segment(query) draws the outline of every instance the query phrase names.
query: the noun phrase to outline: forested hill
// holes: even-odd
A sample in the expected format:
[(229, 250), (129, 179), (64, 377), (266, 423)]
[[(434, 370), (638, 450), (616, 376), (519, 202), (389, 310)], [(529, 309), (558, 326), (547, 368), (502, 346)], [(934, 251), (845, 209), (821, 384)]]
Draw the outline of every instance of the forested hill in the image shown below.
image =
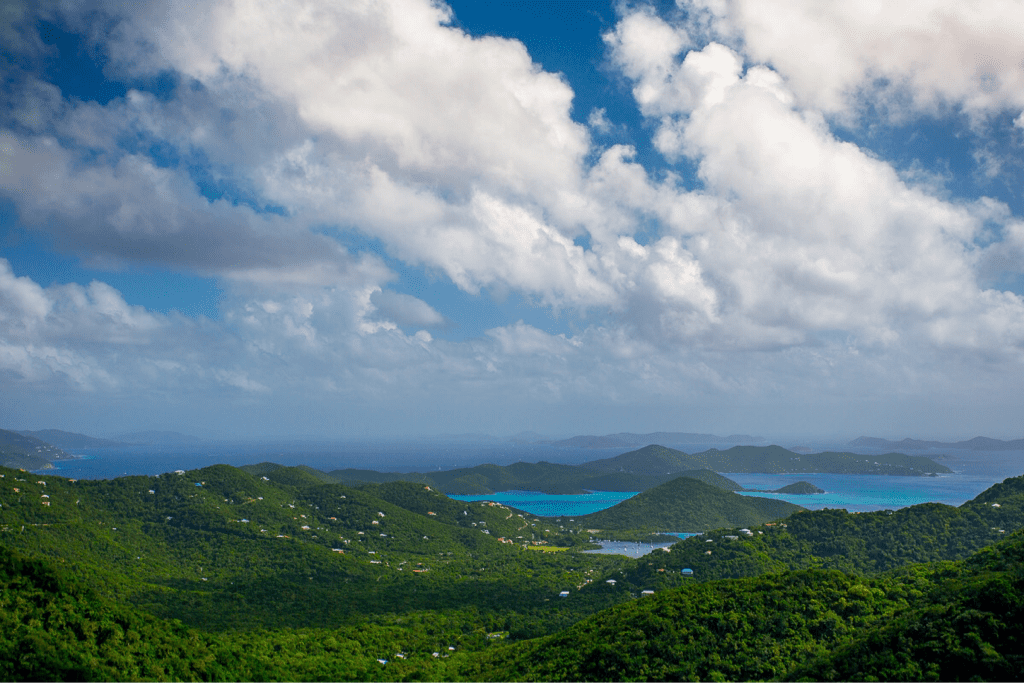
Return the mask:
[(558, 634), (477, 655), (464, 674), (475, 680), (542, 680), (563, 681), (648, 680), (1020, 680), (1024, 665), (1024, 650), (1019, 646), (1024, 632), (1024, 537), (1019, 533), (958, 563), (922, 565), (871, 578), (818, 569), (707, 583), (692, 583), (609, 609)]
[(500, 491), (517, 490), (537, 491), (550, 494), (579, 494), (587, 490), (608, 491), (643, 491), (680, 476), (695, 478), (725, 490), (742, 490), (740, 484), (709, 470), (696, 468), (686, 471), (676, 470), (656, 472), (610, 472), (577, 466), (544, 462), (534, 463), (519, 462), (509, 466), (486, 465), (425, 473), (383, 473), (370, 470), (344, 469), (327, 473), (328, 479), (348, 484), (408, 481), (430, 485), (448, 494), (463, 495), (487, 494)]
[(1011, 478), (993, 486), (959, 507), (932, 503), (916, 505), (894, 511), (851, 513), (841, 510), (800, 511), (777, 523), (749, 526), (749, 535), (734, 528), (724, 528), (676, 543), (668, 553), (654, 553), (625, 570), (619, 580), (638, 589), (680, 584), (681, 569), (691, 569), (695, 581), (756, 576), (769, 572), (811, 568), (835, 569), (854, 574), (875, 574), (892, 570), (910, 563), (962, 559), (1024, 527), (1024, 480), (1023, 476)]
[(83, 434), (54, 429), (47, 429), (38, 431), (18, 430), (19, 434), (35, 438), (63, 449), (116, 447), (127, 445), (122, 442), (88, 436)]
[(337, 626), (361, 614), (466, 608), (526, 611), (515, 623), (523, 634), (546, 622), (547, 600), (566, 585), (581, 585), (592, 571), (621, 564), (622, 558), (537, 552), (531, 548), (587, 546), (587, 537), (561, 525), (498, 504), (457, 502), (426, 486), (404, 482), (355, 488), (323, 481), (303, 468), (267, 467), (265, 474), (254, 475), (222, 464), (182, 474), (79, 481), (0, 468), (0, 545), (67, 563), (101, 590), (159, 615), (219, 629), (310, 625)]
[(583, 516), (576, 517), (576, 521), (590, 527), (602, 530), (637, 530), (644, 531), (695, 532), (724, 527), (745, 527), (783, 518), (804, 508), (781, 500), (756, 497), (747, 497), (712, 486), (692, 478), (680, 477), (643, 492), (610, 508)]
[(32, 436), (27, 436), (17, 432), (0, 429), (0, 465), (5, 467), (20, 468), (28, 470), (51, 468), (51, 461), (73, 457), (63, 450)]
[(799, 454), (777, 446), (738, 446), (722, 451), (713, 449), (692, 455), (673, 449), (654, 444), (607, 459), (591, 461), (578, 466), (543, 462), (500, 466), (491, 464), (436, 472), (388, 473), (356, 469), (335, 470), (327, 474), (332, 480), (350, 484), (370, 482), (375, 483), (403, 480), (431, 485), (449, 494), (465, 495), (484, 494), (510, 490), (527, 490), (553, 494), (575, 494), (589, 490), (612, 491), (644, 491), (682, 476), (695, 478), (725, 490), (742, 490), (740, 484), (714, 473), (727, 472), (874, 474), (917, 476), (933, 473), (949, 473), (949, 469), (925, 457), (891, 453), (886, 455), (866, 456), (850, 453)]
[[(351, 487), (323, 481), (324, 472), (263, 464), (254, 475), (226, 465), (167, 475), (84, 482), (0, 468), (0, 680), (172, 679), (241, 680), (744, 680), (779, 678), (923, 680), (1020, 679), (1024, 589), (1024, 517), (1024, 476), (1007, 480), (958, 508), (928, 503), (890, 513), (799, 512), (778, 523), (714, 531), (637, 560), (577, 552), (587, 545), (579, 523), (534, 517), (501, 505), (451, 500), (425, 484), (398, 482)], [(679, 487), (704, 486), (683, 479)]]
[(713, 448), (699, 453), (691, 454), (657, 445), (651, 445), (616, 457), (583, 463), (582, 467), (601, 471), (634, 473), (667, 472), (697, 469), (709, 469), (716, 472), (873, 474), (919, 476), (934, 473), (950, 473), (948, 468), (922, 456), (910, 456), (898, 453), (870, 456), (844, 452), (826, 452), (814, 454), (797, 453), (778, 446), (737, 446), (723, 451)]

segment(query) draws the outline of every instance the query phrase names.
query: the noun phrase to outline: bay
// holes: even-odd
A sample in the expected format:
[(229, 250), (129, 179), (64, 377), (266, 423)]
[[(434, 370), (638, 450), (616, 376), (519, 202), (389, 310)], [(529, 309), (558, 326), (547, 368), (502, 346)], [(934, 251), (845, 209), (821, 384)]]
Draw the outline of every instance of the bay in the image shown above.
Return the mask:
[(798, 481), (806, 481), (824, 490), (824, 494), (784, 494), (744, 491), (739, 495), (773, 498), (793, 503), (809, 509), (840, 508), (853, 512), (863, 512), (887, 509), (893, 510), (922, 503), (933, 502), (958, 506), (970, 500), (995, 483), (989, 474), (953, 474), (934, 477), (910, 477), (874, 475), (807, 474), (794, 475), (738, 473), (723, 473), (747, 489), (773, 490)]
[(599, 511), (613, 506), (636, 495), (638, 492), (592, 492), (584, 494), (549, 494), (527, 491), (506, 491), (482, 495), (449, 495), (450, 498), (465, 501), (492, 501), (522, 510), (537, 516), (570, 518)]

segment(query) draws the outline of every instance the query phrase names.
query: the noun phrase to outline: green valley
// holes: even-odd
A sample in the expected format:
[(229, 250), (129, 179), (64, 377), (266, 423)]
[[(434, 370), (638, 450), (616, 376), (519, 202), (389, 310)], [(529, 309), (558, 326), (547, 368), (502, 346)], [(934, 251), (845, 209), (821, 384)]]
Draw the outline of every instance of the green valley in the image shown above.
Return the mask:
[[(958, 508), (933, 504), (859, 515), (837, 510), (806, 511), (769, 499), (744, 497), (695, 479), (681, 476), (595, 515), (572, 519), (538, 517), (497, 503), (453, 501), (429, 484), (399, 481), (346, 486), (315, 470), (264, 463), (240, 469), (221, 465), (180, 473), (87, 482), (0, 468), (0, 617), (3, 621), (0, 672), (6, 680), (122, 679), (211, 680), (553, 680), (824, 678), (954, 679), (978, 670), (991, 677), (1018, 678), (1024, 477), (1009, 479)], [(586, 554), (592, 524), (641, 531), (695, 523), (702, 512), (706, 532), (640, 558)], [(752, 518), (739, 518), (732, 503), (753, 503)], [(561, 547), (563, 553), (530, 552), (539, 547)]]

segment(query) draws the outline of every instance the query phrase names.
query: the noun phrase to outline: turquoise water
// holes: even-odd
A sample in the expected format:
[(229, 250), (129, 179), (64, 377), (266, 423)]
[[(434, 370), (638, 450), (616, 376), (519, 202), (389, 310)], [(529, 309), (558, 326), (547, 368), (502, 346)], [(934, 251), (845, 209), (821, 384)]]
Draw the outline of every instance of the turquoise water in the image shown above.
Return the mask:
[(486, 495), (450, 495), (449, 498), (465, 501), (494, 501), (535, 515), (552, 517), (584, 515), (611, 507), (636, 495), (637, 492), (593, 492), (585, 494), (559, 495), (527, 491), (505, 491)]
[[(224, 462), (236, 466), (264, 461), (288, 465), (306, 464), (327, 471), (347, 467), (369, 467), (386, 471), (412, 470), (417, 463), (430, 462), (433, 467), (464, 466), (476, 460), (501, 464), (522, 461), (572, 462), (609, 454), (587, 449), (558, 449), (546, 446), (430, 444), (318, 443), (296, 442), (267, 444), (212, 444), (172, 447), (142, 446), (96, 449), (74, 449), (75, 460), (59, 461), (46, 474), (87, 479), (100, 479), (133, 474), (151, 475), (181, 469), (191, 469)], [(827, 493), (807, 496), (753, 493), (742, 494), (779, 498), (811, 509), (844, 508), (853, 511), (895, 509), (928, 501), (958, 506), (1002, 479), (1024, 473), (1024, 451), (990, 452), (952, 451), (945, 454), (923, 453), (952, 468), (956, 473), (934, 477), (902, 477), (866, 475), (724, 473), (746, 488), (775, 489), (802, 480), (815, 484)], [(461, 500), (494, 500), (537, 515), (571, 517), (603, 510), (637, 494), (630, 492), (598, 492), (576, 495), (551, 495), (532, 492), (510, 491), (479, 496), (451, 496)]]
[(723, 473), (746, 488), (765, 489), (777, 489), (797, 481), (807, 481), (825, 490), (824, 494), (800, 495), (742, 492), (741, 495), (774, 498), (791, 502), (809, 509), (842, 508), (851, 511), (871, 511), (885, 509), (896, 509), (926, 502), (935, 502), (958, 506), (975, 497), (994, 483), (990, 475), (953, 474), (934, 477), (908, 477), (873, 475), (801, 474), (777, 475), (773, 474)]
[[(896, 509), (926, 502), (936, 502), (957, 506), (973, 498), (996, 482), (990, 474), (953, 474), (934, 477), (908, 477), (871, 475), (723, 473), (747, 489), (775, 489), (800, 481), (807, 481), (825, 490), (825, 494), (803, 495), (742, 492), (741, 495), (782, 499), (810, 509), (839, 508), (860, 512), (887, 509)], [(449, 497), (469, 501), (492, 500), (539, 516), (572, 517), (605, 509), (634, 496), (636, 492), (595, 492), (577, 495), (559, 495), (520, 491), (508, 491), (493, 494)]]

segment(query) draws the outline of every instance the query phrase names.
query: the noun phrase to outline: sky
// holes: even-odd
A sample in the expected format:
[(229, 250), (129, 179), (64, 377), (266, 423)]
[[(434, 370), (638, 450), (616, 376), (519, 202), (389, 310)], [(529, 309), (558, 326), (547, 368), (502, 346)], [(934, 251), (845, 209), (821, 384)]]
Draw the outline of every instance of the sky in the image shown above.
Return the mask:
[(97, 435), (159, 428), (218, 438), (359, 438), (471, 432), (505, 435), (527, 430), (556, 435), (662, 431), (851, 437), (1020, 438), (1024, 369), (1024, 65), (1024, 5), (1014, 0), (873, 2), (805, 0), (680, 0), (676, 2), (360, 0), (6, 1), (0, 13), (0, 428), (57, 428)]

